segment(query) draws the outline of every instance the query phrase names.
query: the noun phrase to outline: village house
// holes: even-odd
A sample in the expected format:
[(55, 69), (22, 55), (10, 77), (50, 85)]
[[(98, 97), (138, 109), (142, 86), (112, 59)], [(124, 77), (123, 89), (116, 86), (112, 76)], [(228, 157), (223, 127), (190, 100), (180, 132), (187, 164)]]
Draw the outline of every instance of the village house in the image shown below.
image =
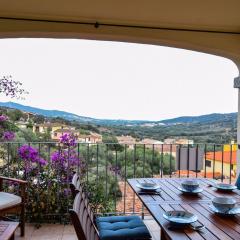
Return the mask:
[(78, 137), (78, 141), (81, 143), (87, 143), (91, 144), (102, 143), (102, 135), (95, 133), (90, 132), (92, 133), (88, 134), (80, 134)]
[(126, 135), (128, 136), (121, 135), (123, 136), (118, 136), (116, 137), (118, 141), (119, 144), (127, 144), (129, 148), (130, 149), (134, 149), (134, 145), (136, 144), (136, 139), (131, 136)]
[(15, 122), (15, 124), (18, 128), (23, 129), (27, 129), (29, 124), (27, 123), (29, 122), (21, 121), (17, 121), (19, 122)]
[(191, 145), (194, 144), (194, 141), (189, 139), (183, 138), (179, 139), (178, 138), (175, 142), (176, 144), (183, 145), (189, 145), (187, 144)]
[(36, 133), (45, 133), (49, 132), (52, 136), (53, 134), (56, 130), (63, 129), (68, 129), (75, 130), (75, 127), (64, 125), (66, 124), (57, 123), (53, 123), (47, 122), (49, 123), (39, 124), (34, 124), (33, 127), (33, 132)]
[(236, 177), (237, 169), (237, 145), (224, 145), (224, 147), (223, 151), (207, 152), (206, 155), (206, 162), (205, 160), (206, 168), (206, 172), (209, 173), (213, 173), (217, 174), (222, 172), (224, 177), (225, 176), (229, 176), (231, 172), (231, 177)]
[(146, 145), (148, 145), (163, 144), (163, 142), (158, 140), (147, 138), (143, 138), (145, 139), (142, 139), (139, 143), (145, 144), (147, 148), (148, 147), (150, 147)]
[(61, 128), (63, 129), (58, 129), (52, 132), (51, 137), (53, 140), (58, 141), (59, 141), (59, 140), (61, 137), (62, 136), (65, 134), (72, 134), (78, 138), (80, 134), (78, 130), (76, 130), (68, 128)]
[(168, 138), (164, 140), (164, 144), (174, 144), (185, 145), (189, 145), (187, 144), (191, 145), (194, 144), (194, 141), (190, 139), (182, 138), (174, 139), (176, 138)]

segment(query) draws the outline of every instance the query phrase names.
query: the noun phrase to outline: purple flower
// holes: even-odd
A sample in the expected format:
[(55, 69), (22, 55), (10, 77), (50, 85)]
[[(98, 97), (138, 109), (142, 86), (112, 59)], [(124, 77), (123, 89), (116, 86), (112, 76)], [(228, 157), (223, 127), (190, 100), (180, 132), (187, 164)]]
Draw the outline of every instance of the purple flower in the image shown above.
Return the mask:
[(23, 145), (19, 148), (18, 152), (20, 157), (25, 160), (31, 160), (32, 162), (36, 162), (36, 160), (38, 156), (38, 151), (34, 148), (28, 145)]
[(63, 190), (64, 197), (65, 196), (69, 196), (71, 194), (71, 190), (66, 188)]
[(75, 147), (76, 145), (77, 136), (76, 136), (73, 134), (65, 134), (61, 136), (60, 139), (60, 143), (64, 144), (66, 146), (71, 147)]
[(43, 166), (47, 165), (47, 161), (44, 159), (40, 157), (39, 156), (38, 161), (41, 166)]
[(41, 166), (45, 166), (47, 163), (48, 162), (44, 159), (40, 157), (38, 151), (34, 147), (27, 145), (23, 145), (19, 148), (18, 152), (19, 156), (25, 161), (25, 167), (28, 171), (30, 167), (31, 169), (31, 164), (29, 163), (36, 163), (40, 165)]
[(10, 131), (7, 131), (3, 133), (3, 137), (2, 138), (6, 141), (10, 141), (14, 139), (15, 137), (15, 133)]
[(74, 150), (64, 150), (60, 151), (56, 151), (52, 153), (51, 158), (53, 164), (55, 165), (59, 165), (63, 168), (67, 168), (69, 166), (77, 166), (79, 164), (80, 160), (78, 157), (77, 152)]
[(9, 119), (8, 118), (6, 115), (5, 115), (0, 115), (0, 122), (4, 122)]

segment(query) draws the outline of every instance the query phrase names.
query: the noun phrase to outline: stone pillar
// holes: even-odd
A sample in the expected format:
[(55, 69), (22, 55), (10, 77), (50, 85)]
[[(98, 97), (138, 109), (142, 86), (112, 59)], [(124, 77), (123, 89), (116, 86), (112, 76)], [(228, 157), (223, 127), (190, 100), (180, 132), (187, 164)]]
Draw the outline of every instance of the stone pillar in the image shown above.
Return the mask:
[(240, 76), (239, 76), (234, 79), (234, 88), (237, 88), (238, 90), (238, 108), (237, 125), (237, 142), (238, 146), (237, 155), (237, 176), (239, 175), (240, 171)]

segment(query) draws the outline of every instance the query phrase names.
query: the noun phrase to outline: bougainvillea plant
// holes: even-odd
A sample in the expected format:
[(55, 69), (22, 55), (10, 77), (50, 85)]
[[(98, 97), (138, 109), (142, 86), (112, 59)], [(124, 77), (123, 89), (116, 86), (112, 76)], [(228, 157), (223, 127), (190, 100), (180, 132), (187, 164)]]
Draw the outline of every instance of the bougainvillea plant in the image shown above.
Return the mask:
[(18, 99), (24, 95), (29, 93), (22, 88), (22, 83), (18, 81), (14, 81), (12, 78), (12, 76), (2, 76), (4, 77), (0, 78), (0, 93), (2, 93), (12, 98), (16, 98)]
[(19, 155), (22, 160), (24, 160), (24, 164), (26, 171), (30, 171), (31, 169), (29, 168), (35, 168), (39, 166), (45, 166), (47, 163), (47, 161), (42, 158), (39, 154), (37, 150), (33, 147), (28, 145), (23, 145), (19, 148), (18, 153)]
[(11, 141), (15, 138), (15, 134), (12, 130), (11, 132), (11, 125), (9, 121), (8, 122), (8, 117), (5, 115), (0, 115), (0, 137), (1, 141), (3, 141), (7, 142)]

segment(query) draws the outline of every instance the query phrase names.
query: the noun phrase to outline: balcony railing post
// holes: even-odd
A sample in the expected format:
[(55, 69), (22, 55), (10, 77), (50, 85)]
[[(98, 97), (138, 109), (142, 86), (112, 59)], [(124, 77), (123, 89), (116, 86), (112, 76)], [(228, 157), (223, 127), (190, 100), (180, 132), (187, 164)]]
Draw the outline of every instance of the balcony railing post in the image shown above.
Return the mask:
[[(234, 88), (237, 88), (238, 90), (238, 107), (237, 124), (237, 142), (238, 146), (237, 153), (237, 176), (239, 176), (240, 172), (240, 146), (239, 148), (240, 144), (240, 75), (234, 79)], [(240, 69), (240, 66), (237, 67)]]

